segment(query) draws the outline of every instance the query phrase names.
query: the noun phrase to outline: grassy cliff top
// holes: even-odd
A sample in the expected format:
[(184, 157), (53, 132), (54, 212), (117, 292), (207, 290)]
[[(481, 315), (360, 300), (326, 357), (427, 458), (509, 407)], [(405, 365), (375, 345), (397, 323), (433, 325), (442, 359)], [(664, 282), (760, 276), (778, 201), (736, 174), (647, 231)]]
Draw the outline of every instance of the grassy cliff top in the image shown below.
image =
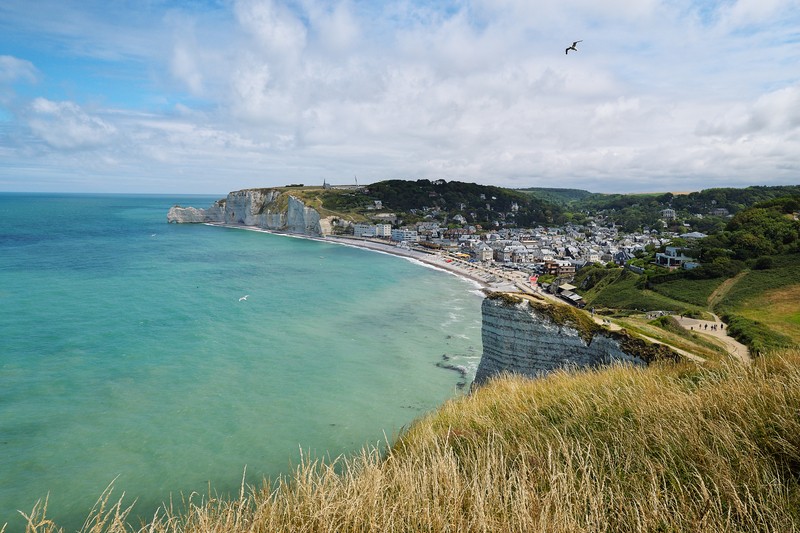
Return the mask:
[[(146, 531), (164, 532), (313, 531), (599, 531), (800, 531), (800, 349), (789, 349), (763, 356), (748, 366), (728, 364), (659, 364), (646, 368), (616, 367), (572, 373), (559, 372), (537, 381), (503, 376), (468, 396), (456, 399), (412, 425), (388, 451), (373, 451), (335, 462), (308, 461), (278, 483), (254, 488), (245, 487), (236, 499), (197, 496), (158, 517)], [(87, 531), (130, 531), (110, 500), (105, 508), (96, 512)], [(30, 532), (56, 531), (39, 510), (32, 518)]]
[(255, 189), (264, 191), (273, 190), (279, 191), (281, 195), (275, 200), (274, 205), (276, 209), (285, 209), (288, 202), (288, 197), (292, 196), (303, 202), (306, 206), (315, 209), (323, 218), (332, 216), (355, 222), (367, 220), (365, 213), (367, 207), (373, 204), (372, 200), (367, 196), (357, 191), (334, 189), (325, 189), (321, 187), (276, 187), (269, 189)]

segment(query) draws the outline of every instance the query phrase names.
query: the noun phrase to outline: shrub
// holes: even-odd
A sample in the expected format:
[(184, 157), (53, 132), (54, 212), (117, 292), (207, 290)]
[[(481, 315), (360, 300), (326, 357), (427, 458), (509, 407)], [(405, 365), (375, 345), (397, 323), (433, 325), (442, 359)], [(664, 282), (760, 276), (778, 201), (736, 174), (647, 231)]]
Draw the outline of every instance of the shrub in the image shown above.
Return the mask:
[(743, 344), (745, 344), (753, 355), (760, 355), (770, 350), (792, 346), (792, 339), (786, 336), (771, 330), (762, 323), (739, 316), (731, 314), (727, 314), (722, 318), (728, 325), (728, 333)]
[(752, 267), (756, 270), (767, 270), (772, 268), (774, 263), (772, 256), (764, 256), (757, 259)]

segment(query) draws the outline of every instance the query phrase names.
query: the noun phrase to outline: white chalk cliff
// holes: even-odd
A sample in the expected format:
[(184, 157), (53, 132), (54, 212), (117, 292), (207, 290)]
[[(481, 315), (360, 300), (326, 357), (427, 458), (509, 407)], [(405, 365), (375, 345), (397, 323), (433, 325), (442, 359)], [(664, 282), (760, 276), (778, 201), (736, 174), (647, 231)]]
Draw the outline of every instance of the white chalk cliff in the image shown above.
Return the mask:
[(495, 375), (506, 372), (532, 377), (538, 377), (561, 368), (580, 367), (593, 367), (619, 362), (641, 365), (658, 358), (676, 359), (675, 353), (662, 346), (649, 344), (624, 332), (611, 332), (596, 324), (587, 316), (581, 317), (582, 311), (557, 304), (532, 304), (529, 300), (509, 295), (489, 295), (482, 304), (482, 331), (483, 353), (474, 381), (474, 385), (480, 385)]
[(251, 226), (300, 234), (319, 236), (329, 234), (331, 230), (330, 220), (322, 219), (318, 211), (305, 205), (302, 201), (289, 194), (273, 189), (247, 189), (229, 193), (225, 199), (218, 200), (210, 207), (206, 209), (176, 206), (172, 207), (167, 214), (168, 223), (220, 223)]

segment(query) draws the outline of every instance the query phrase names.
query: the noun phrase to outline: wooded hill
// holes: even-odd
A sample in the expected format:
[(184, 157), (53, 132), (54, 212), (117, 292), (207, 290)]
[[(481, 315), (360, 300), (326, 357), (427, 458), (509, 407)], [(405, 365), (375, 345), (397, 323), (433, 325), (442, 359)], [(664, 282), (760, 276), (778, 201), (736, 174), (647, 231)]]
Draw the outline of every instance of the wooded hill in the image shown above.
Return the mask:
[(422, 218), (425, 214), (437, 213), (451, 218), (457, 215), (462, 215), (470, 225), (480, 225), (486, 228), (494, 227), (494, 221), (502, 221), (507, 225), (519, 227), (560, 224), (566, 220), (560, 207), (550, 201), (507, 188), (454, 181), (437, 180), (433, 181), (424, 179), (415, 181), (391, 180), (374, 183), (368, 187), (368, 194), (376, 199), (381, 200), (385, 207)]
[[(700, 231), (704, 233), (711, 233), (722, 230), (727, 222), (727, 217), (758, 203), (784, 197), (800, 197), (800, 185), (785, 186), (755, 186), (744, 188), (713, 188), (687, 194), (660, 193), (642, 194), (601, 194), (569, 189), (526, 189), (522, 191), (544, 200), (555, 202), (563, 209), (566, 218), (577, 223), (585, 222), (586, 216), (602, 215), (628, 232), (662, 228), (663, 210), (670, 209), (675, 210), (675, 218), (668, 221), (670, 231)], [(689, 222), (691, 229), (684, 228), (683, 222)]]

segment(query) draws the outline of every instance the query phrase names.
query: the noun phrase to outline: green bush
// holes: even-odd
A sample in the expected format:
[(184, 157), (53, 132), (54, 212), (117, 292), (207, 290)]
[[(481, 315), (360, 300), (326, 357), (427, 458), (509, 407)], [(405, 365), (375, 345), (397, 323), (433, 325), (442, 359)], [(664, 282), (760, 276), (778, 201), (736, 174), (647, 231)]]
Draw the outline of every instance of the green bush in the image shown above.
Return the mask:
[(752, 267), (756, 270), (768, 270), (772, 268), (774, 262), (772, 256), (764, 256), (757, 259)]
[(728, 333), (743, 344), (745, 344), (753, 355), (760, 355), (770, 350), (793, 346), (792, 339), (786, 336), (773, 331), (768, 328), (762, 323), (739, 316), (731, 314), (725, 314), (722, 319), (728, 324)]

